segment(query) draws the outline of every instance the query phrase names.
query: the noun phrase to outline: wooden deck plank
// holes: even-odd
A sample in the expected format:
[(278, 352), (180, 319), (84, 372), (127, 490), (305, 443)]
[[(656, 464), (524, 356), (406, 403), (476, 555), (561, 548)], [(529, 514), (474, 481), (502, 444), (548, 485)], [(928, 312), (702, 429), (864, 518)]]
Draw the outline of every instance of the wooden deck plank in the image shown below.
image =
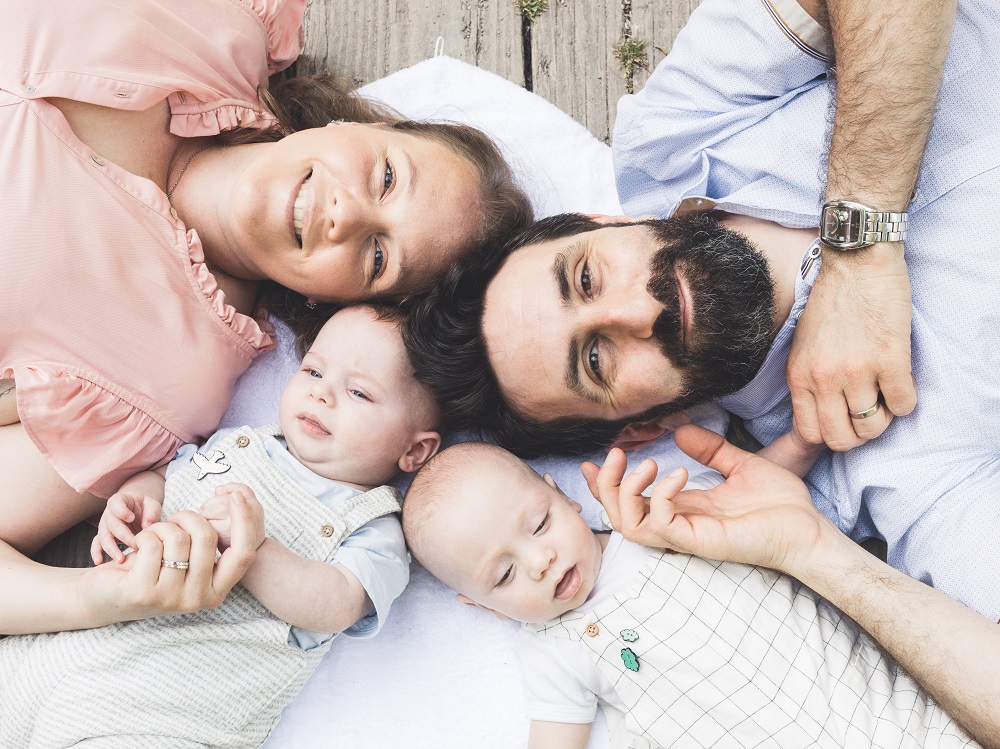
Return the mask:
[[(310, 0), (305, 19), (305, 51), (295, 71), (300, 75), (330, 71), (362, 85), (433, 56), (438, 37), (443, 37), (444, 54), (484, 68), (523, 86), (525, 82), (521, 15), (511, 0)], [(630, 20), (631, 38), (646, 41), (648, 69), (634, 69), (633, 88), (640, 89), (652, 69), (668, 48), (699, 0), (549, 0), (549, 7), (532, 21), (530, 50), (532, 89), (586, 126), (597, 138), (609, 142), (618, 100), (626, 93), (625, 73), (614, 56), (613, 47), (624, 39), (626, 17)]]
[(305, 51), (298, 65), (298, 74), (322, 72), (335, 73), (362, 85), (433, 56), (438, 37), (443, 37), (444, 53), (502, 76), (523, 85), (523, 64), (520, 14), (509, 0), (312, 0), (307, 9), (305, 21)]
[(698, 5), (701, 0), (631, 0), (631, 26), (632, 38), (646, 41), (647, 63), (646, 69), (636, 69), (633, 76), (634, 90), (638, 92), (644, 84), (649, 74), (668, 52), (677, 34), (687, 21), (691, 13)]
[(598, 2), (591, 0), (550, 0), (548, 10), (537, 16), (532, 25), (532, 56), (533, 90), (588, 127), (594, 135), (605, 142), (609, 141), (614, 103), (625, 92), (623, 75), (612, 54), (612, 46), (620, 40), (622, 32), (622, 10), (618, 1)]

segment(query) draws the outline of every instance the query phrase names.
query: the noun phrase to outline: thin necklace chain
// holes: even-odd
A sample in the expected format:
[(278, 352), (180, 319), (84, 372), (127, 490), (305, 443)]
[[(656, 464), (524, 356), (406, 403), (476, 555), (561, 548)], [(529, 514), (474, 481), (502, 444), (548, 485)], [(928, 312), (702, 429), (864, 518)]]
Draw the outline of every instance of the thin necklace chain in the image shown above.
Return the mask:
[(212, 143), (210, 142), (203, 145), (192, 153), (185, 162), (172, 186), (169, 187), (166, 191), (166, 196), (169, 201), (193, 159), (208, 148)]

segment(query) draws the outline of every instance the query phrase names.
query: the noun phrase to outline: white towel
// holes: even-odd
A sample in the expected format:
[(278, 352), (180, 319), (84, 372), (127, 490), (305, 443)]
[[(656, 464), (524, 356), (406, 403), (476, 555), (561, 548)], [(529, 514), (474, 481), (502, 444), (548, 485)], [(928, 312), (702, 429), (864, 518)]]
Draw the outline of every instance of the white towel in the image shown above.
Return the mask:
[[(455, 602), (454, 593), (414, 563), (410, 586), (393, 606), (388, 622), (377, 637), (367, 640), (339, 639), (295, 702), (289, 707), (266, 745), (267, 749), (400, 749), (507, 749), (526, 745), (528, 723), (514, 645), (517, 625)], [(556, 107), (506, 80), (451, 58), (436, 57), (366, 86), (362, 93), (385, 102), (410, 118), (458, 121), (479, 127), (499, 142), (540, 217), (566, 211), (621, 214), (614, 185), (610, 148)], [(241, 378), (222, 426), (260, 425), (275, 421), (279, 393), (297, 365), (287, 328), (278, 325), (280, 349), (261, 355)], [(550, 472), (565, 492), (584, 503), (584, 517), (598, 528), (600, 507), (591, 497), (577, 467), (583, 458), (603, 462), (603, 454), (576, 459), (547, 459), (531, 463), (540, 472)], [(664, 475), (680, 465), (703, 470), (680, 453), (669, 438), (629, 456), (631, 466), (654, 456)], [(692, 414), (694, 420), (721, 433), (727, 419), (719, 408), (705, 407)], [(603, 716), (597, 715), (589, 749), (608, 747)]]

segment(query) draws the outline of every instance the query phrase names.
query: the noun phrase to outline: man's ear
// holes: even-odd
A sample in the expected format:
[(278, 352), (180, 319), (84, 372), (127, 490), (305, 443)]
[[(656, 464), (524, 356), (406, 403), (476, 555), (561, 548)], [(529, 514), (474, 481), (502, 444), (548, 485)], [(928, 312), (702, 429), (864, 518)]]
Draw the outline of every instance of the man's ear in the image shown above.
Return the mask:
[(627, 451), (647, 446), (666, 434), (671, 433), (680, 425), (690, 423), (690, 419), (684, 411), (680, 412), (649, 421), (630, 424), (622, 431), (612, 447), (616, 447)]
[(542, 477), (547, 484), (561, 494), (574, 508), (578, 512), (582, 512), (582, 505), (571, 498), (562, 491), (560, 487), (559, 487), (550, 473), (546, 472)]
[(456, 594), (456, 600), (463, 604), (475, 607), (492, 614), (501, 621), (510, 621), (510, 618), (505, 615), (479, 603), (474, 601), (463, 594)]
[(438, 432), (426, 431), (416, 433), (407, 451), (398, 461), (399, 469), (405, 472), (411, 472), (418, 469), (438, 452), (441, 444), (441, 438)]

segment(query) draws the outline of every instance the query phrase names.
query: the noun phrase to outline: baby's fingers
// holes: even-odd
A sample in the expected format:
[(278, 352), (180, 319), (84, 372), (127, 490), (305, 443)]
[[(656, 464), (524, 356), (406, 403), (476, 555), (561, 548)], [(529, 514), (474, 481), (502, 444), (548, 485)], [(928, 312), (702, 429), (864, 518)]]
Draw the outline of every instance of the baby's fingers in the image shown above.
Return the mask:
[(115, 494), (107, 501), (106, 514), (109, 513), (114, 517), (129, 524), (135, 520), (135, 515), (133, 510), (131, 498), (127, 495), (119, 494)]
[(144, 503), (142, 509), (142, 519), (141, 528), (144, 529), (160, 521), (162, 513), (162, 505), (157, 501), (147, 498)]

